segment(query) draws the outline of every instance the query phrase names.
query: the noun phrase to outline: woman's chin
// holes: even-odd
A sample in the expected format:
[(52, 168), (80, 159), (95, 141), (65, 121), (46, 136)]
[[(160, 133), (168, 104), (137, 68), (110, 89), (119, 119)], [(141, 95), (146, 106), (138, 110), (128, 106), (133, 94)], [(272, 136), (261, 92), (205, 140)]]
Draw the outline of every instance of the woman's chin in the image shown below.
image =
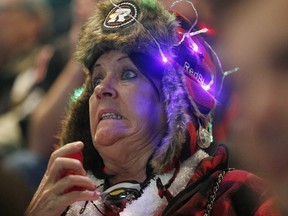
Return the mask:
[(97, 149), (97, 146), (111, 146), (114, 144), (118, 141), (126, 137), (125, 131), (120, 129), (103, 128), (99, 128), (101, 129), (98, 129), (94, 137), (95, 148), (96, 147)]

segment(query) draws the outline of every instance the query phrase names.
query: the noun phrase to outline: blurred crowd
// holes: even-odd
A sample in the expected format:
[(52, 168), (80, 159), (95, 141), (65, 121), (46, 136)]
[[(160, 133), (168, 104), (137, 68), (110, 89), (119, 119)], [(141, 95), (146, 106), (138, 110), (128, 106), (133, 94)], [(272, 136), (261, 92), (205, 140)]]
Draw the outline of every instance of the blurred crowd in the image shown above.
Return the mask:
[[(1, 54), (0, 63), (0, 132), (1, 188), (0, 206), (7, 212), (2, 215), (22, 215), (33, 194), (38, 186), (46, 168), (48, 159), (57, 141), (57, 132), (60, 125), (62, 116), (67, 106), (72, 91), (81, 86), (84, 80), (84, 76), (79, 66), (73, 61), (73, 57), (78, 31), (91, 12), (96, 1), (90, 0), (81, 1), (61, 0), (0, 0), (0, 50)], [(21, 193), (21, 199), (18, 198)]]
[[(26, 207), (43, 176), (50, 155), (57, 142), (57, 132), (73, 91), (82, 85), (84, 78), (81, 68), (72, 58), (76, 43), (79, 29), (89, 17), (97, 0), (0, 0), (0, 155), (1, 167), (0, 206), (8, 210), (6, 215), (18, 215)], [(214, 131), (214, 143), (227, 143), (231, 151), (231, 161), (233, 165), (251, 171), (267, 180), (279, 198), (279, 203), (284, 215), (288, 212), (285, 202), (288, 198), (288, 135), (288, 102), (286, 94), (288, 90), (288, 29), (287, 18), (288, 2), (284, 0), (269, 1), (265, 0), (192, 0), (199, 15), (198, 28), (208, 27), (209, 31), (205, 36), (211, 43), (221, 59), (224, 72), (239, 66), (240, 70), (225, 77), (221, 93), (218, 98), (219, 105), (216, 110), (214, 123), (218, 129)], [(193, 22), (195, 13), (185, 0), (174, 8)], [(169, 7), (175, 0), (164, 0), (164, 4)], [(18, 202), (14, 201), (19, 193), (24, 194)]]

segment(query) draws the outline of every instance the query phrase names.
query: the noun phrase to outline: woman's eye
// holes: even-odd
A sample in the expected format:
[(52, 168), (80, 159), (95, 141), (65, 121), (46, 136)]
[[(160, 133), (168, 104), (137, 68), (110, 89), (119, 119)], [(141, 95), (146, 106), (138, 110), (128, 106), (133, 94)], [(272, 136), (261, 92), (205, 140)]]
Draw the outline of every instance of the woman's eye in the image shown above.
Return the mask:
[(134, 72), (130, 70), (126, 70), (126, 72), (125, 70), (122, 76), (122, 79), (127, 80), (127, 79), (131, 79), (137, 76), (138, 75)]
[(93, 83), (94, 88), (99, 85), (102, 81), (102, 78), (96, 78), (94, 79), (92, 85)]

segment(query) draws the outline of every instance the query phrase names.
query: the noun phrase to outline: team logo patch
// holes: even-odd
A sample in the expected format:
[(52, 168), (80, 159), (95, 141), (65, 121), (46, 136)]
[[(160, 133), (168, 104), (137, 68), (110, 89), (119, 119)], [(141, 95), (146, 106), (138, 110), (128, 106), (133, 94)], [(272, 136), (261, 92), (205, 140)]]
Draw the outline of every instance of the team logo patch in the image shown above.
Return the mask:
[(139, 7), (133, 2), (129, 1), (125, 1), (118, 4), (113, 8), (111, 9), (106, 18), (102, 26), (104, 30), (114, 30), (131, 25), (135, 22), (139, 15)]

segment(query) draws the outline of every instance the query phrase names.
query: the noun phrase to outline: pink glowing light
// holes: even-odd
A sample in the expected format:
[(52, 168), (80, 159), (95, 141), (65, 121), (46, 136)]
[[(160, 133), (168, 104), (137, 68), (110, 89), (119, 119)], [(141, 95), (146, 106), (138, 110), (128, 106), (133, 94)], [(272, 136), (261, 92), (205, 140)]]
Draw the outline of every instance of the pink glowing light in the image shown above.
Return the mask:
[(193, 51), (198, 52), (199, 50), (199, 48), (197, 44), (193, 42), (192, 45), (192, 47)]
[(166, 57), (164, 56), (163, 55), (162, 60), (165, 64), (167, 61), (168, 61)]

